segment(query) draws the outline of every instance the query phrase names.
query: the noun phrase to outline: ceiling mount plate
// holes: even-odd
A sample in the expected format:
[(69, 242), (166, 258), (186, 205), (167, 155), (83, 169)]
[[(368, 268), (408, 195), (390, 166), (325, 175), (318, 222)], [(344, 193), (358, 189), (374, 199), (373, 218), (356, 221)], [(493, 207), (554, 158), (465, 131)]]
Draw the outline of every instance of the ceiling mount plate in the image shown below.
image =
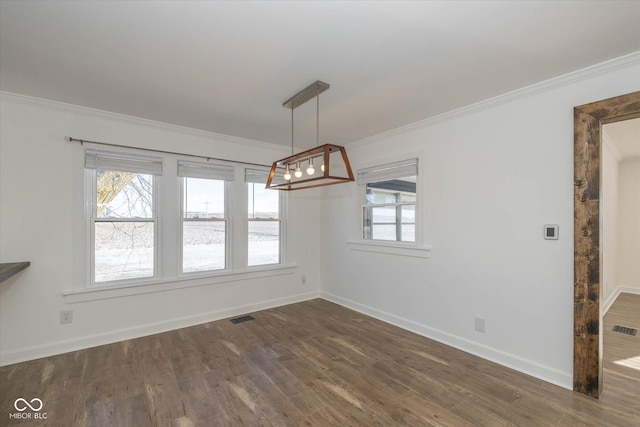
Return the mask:
[(283, 103), (283, 107), (291, 109), (294, 109), (328, 89), (329, 89), (330, 85), (321, 81), (317, 81), (310, 85), (296, 94), (287, 101)]

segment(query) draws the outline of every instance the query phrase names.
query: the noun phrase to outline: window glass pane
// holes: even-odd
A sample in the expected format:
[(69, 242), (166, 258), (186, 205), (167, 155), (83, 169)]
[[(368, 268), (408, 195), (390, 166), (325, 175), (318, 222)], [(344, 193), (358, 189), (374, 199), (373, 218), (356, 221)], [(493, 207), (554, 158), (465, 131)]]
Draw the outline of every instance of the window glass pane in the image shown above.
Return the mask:
[(372, 229), (372, 239), (377, 240), (385, 240), (396, 241), (396, 224), (373, 224)]
[(367, 188), (366, 203), (369, 204), (376, 204), (397, 203), (397, 194), (370, 188)]
[(184, 206), (183, 210), (184, 218), (190, 219), (193, 218), (212, 218), (225, 219), (225, 185), (224, 181), (220, 180), (193, 178), (184, 178)]
[(108, 170), (97, 170), (96, 192), (97, 196), (96, 210), (97, 208), (96, 216), (99, 218), (153, 218), (153, 176), (148, 174), (141, 174)]
[(281, 225), (279, 213), (279, 191), (269, 190), (265, 189), (264, 183), (251, 183), (247, 183), (248, 197), (248, 266), (264, 265), (269, 264), (277, 264), (281, 262), (280, 257), (280, 229)]
[(373, 213), (372, 219), (374, 224), (383, 223), (396, 223), (396, 209), (395, 205), (390, 207), (375, 207), (372, 209)]
[(193, 272), (223, 269), (226, 267), (226, 222), (222, 221), (183, 221), (183, 272)]
[(248, 183), (248, 219), (279, 219), (279, 192), (277, 191), (265, 189), (265, 184), (261, 183)]
[(400, 201), (403, 202), (414, 202), (416, 201), (416, 197), (415, 193), (401, 193), (400, 196)]
[(407, 242), (415, 242), (415, 224), (411, 223), (413, 224), (402, 224), (402, 234), (401, 232), (402, 241)]
[(95, 282), (103, 282), (154, 276), (154, 222), (95, 222)]
[(410, 242), (415, 242), (415, 205), (406, 205), (401, 207), (401, 219), (402, 223), (401, 228), (401, 241)]
[(415, 223), (415, 205), (404, 205), (402, 206), (401, 207), (401, 220), (403, 224), (406, 223)]
[(225, 182), (221, 180), (194, 178), (184, 178), (183, 205), (183, 259), (182, 263), (183, 273), (215, 270), (226, 268), (226, 237), (225, 206)]
[(254, 221), (250, 220), (248, 224), (248, 265), (252, 266), (270, 264), (276, 264), (280, 262), (280, 221)]

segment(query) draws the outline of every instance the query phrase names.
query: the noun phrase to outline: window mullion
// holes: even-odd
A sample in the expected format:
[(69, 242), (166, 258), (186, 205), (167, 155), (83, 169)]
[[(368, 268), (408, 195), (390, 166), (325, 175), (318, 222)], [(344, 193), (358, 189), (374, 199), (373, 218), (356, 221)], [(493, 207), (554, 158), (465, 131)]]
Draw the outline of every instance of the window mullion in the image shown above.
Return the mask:
[(400, 205), (396, 205), (395, 209), (396, 223), (396, 241), (402, 241), (402, 206)]

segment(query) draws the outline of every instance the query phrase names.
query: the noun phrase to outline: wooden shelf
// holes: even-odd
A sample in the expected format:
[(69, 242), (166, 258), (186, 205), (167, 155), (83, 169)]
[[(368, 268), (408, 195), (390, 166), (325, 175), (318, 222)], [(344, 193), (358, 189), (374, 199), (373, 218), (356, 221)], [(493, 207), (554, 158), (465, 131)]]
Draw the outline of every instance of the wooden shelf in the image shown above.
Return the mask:
[(0, 283), (8, 279), (23, 270), (30, 266), (30, 262), (16, 262), (12, 263), (0, 263)]

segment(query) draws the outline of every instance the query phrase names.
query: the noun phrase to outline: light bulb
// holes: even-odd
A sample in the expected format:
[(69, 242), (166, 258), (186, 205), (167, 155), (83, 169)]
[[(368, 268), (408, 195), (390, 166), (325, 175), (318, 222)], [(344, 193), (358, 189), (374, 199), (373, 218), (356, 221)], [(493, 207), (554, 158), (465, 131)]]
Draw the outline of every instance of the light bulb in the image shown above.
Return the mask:
[(296, 168), (294, 173), (295, 177), (300, 178), (302, 175), (302, 173), (299, 162), (296, 164)]
[(289, 165), (286, 165), (286, 169), (283, 177), (286, 181), (290, 181), (292, 176), (291, 175), (289, 167)]
[(325, 165), (324, 160), (321, 166), (321, 171), (324, 172), (325, 170)]
[(307, 167), (306, 171), (308, 175), (313, 175), (315, 172), (314, 165), (313, 167), (313, 162), (312, 158), (310, 158), (308, 167)]

